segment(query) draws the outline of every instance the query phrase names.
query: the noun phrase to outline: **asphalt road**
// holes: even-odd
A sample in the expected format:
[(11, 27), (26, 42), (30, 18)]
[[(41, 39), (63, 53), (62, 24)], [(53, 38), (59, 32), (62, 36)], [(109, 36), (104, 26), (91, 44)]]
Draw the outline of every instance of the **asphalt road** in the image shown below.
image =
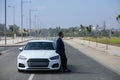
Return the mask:
[(16, 64), (17, 62), (17, 56), (19, 53), (18, 47), (10, 47), (10, 51), (6, 52), (4, 55), (0, 56), (0, 80), (120, 80), (120, 75), (117, 74), (106, 68), (92, 59), (88, 57), (72, 47), (71, 47), (67, 45), (66, 46), (66, 52), (68, 59), (68, 68), (72, 71), (68, 73), (53, 72), (49, 71), (51, 72), (46, 71), (48, 72), (35, 71), (29, 72), (25, 72), (19, 73), (17, 70)]
[(10, 49), (10, 47), (0, 47), (0, 51), (4, 51)]

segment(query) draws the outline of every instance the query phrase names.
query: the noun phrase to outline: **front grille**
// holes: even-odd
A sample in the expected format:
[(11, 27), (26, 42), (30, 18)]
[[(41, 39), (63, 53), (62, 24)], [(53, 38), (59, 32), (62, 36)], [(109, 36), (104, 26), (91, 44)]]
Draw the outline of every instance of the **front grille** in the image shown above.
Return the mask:
[(29, 59), (27, 62), (29, 67), (48, 67), (49, 63), (49, 60), (47, 59)]

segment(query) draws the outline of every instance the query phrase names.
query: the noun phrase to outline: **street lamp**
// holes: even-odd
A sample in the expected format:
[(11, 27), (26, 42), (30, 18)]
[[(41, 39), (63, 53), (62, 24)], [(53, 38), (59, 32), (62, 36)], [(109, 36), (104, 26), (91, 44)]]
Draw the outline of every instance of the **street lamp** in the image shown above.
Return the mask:
[(13, 32), (14, 34), (13, 39), (15, 35), (15, 7), (13, 6), (9, 6), (11, 5), (7, 6), (13, 8)]
[(5, 23), (4, 30), (5, 42), (5, 46), (7, 43), (6, 37), (7, 39), (6, 34), (6, 26), (7, 18), (7, 14), (6, 16), (7, 11), (6, 7), (7, 3), (6, 2), (8, 1), (5, 0)]
[(31, 25), (31, 16), (33, 11), (39, 11), (34, 9), (29, 9), (29, 32), (30, 40), (32, 35), (31, 34), (31, 28), (32, 30)]
[[(22, 34), (23, 26), (23, 4), (25, 1), (21, 0), (21, 37), (23, 42), (23, 32)], [(27, 1), (26, 2), (32, 3), (31, 2), (31, 0)]]
[(22, 34), (23, 26), (23, 0), (21, 0), (21, 40), (23, 40), (23, 32)]

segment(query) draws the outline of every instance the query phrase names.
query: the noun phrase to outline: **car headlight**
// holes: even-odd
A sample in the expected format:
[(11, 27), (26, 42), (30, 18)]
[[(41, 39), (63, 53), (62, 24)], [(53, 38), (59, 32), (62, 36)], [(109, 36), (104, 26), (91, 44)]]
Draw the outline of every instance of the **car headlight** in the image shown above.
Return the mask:
[(18, 58), (22, 60), (26, 60), (27, 58), (24, 56), (20, 55)]
[(59, 59), (59, 55), (55, 56), (54, 56), (49, 59), (54, 60)]

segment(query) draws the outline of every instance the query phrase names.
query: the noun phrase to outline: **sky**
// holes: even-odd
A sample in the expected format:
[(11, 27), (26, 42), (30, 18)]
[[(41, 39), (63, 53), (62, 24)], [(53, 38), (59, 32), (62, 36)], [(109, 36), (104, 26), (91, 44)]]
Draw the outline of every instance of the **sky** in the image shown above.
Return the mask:
[[(96, 25), (103, 26), (104, 22), (106, 23), (106, 27), (109, 28), (116, 28), (118, 29), (120, 25), (118, 23), (116, 20), (116, 17), (119, 13), (120, 15), (120, 0), (32, 0), (29, 2), (30, 0), (23, 0), (23, 24), (23, 28), (29, 28), (29, 9), (32, 9), (32, 13), (31, 16), (32, 20), (31, 25), (32, 28), (38, 28), (38, 26), (41, 28), (48, 28), (59, 27), (59, 26), (64, 28), (75, 27), (79, 27), (80, 25), (81, 24), (85, 26), (91, 25), (96, 26)], [(15, 6), (15, 24), (18, 24), (16, 25), (21, 26), (21, 0), (7, 0), (7, 6), (9, 5), (11, 6)], [(7, 21), (7, 25), (9, 25), (13, 24), (13, 9), (9, 7), (7, 7)], [(4, 1), (6, 0), (0, 0), (0, 23), (4, 23)], [(36, 14), (36, 19), (35, 17)]]

